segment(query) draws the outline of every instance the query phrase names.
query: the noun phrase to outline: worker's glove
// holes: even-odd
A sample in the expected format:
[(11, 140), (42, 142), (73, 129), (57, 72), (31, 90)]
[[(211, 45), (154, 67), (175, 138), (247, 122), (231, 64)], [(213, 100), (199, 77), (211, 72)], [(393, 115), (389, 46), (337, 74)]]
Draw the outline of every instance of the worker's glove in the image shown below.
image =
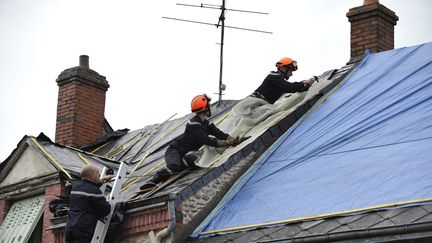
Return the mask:
[(313, 77), (307, 80), (304, 80), (303, 82), (305, 86), (309, 86), (310, 87), (315, 81), (318, 82), (319, 80), (317, 76), (313, 76)]
[(216, 147), (226, 147), (230, 146), (227, 142), (226, 140), (219, 140), (218, 138), (217, 142)]
[(239, 144), (248, 139), (252, 137), (250, 136), (244, 136), (246, 137), (241, 137), (237, 138)]
[(227, 142), (230, 146), (236, 146), (238, 145), (244, 141), (250, 138), (250, 136), (245, 136), (247, 137), (240, 137), (234, 138), (232, 137), (228, 137)]
[(106, 176), (102, 176), (100, 179), (102, 183), (106, 183), (110, 181), (115, 178), (115, 175), (104, 175)]
[(228, 136), (227, 140), (226, 138), (226, 143), (230, 146), (235, 146), (239, 144), (238, 138), (233, 138), (235, 137)]

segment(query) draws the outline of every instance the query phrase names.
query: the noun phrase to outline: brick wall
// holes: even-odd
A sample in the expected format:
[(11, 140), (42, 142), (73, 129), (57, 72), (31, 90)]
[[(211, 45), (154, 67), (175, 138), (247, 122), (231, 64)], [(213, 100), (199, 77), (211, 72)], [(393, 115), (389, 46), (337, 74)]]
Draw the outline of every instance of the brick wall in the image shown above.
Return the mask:
[(347, 15), (348, 18), (351, 23), (351, 57), (350, 62), (355, 62), (361, 59), (367, 49), (374, 53), (382, 51), (390, 50), (394, 48), (394, 27), (399, 19), (394, 12), (379, 3), (371, 3), (373, 4), (368, 4), (358, 7), (350, 9)]
[(11, 201), (4, 199), (0, 199), (0, 225), (2, 224), (6, 217), (12, 205)]
[(100, 75), (96, 72), (85, 66), (78, 66), (64, 71), (60, 74), (56, 81), (59, 87), (58, 97), (56, 131), (55, 141), (61, 144), (78, 148), (82, 146), (93, 142), (104, 135), (104, 116), (106, 93), (109, 86), (104, 76)]
[[(119, 242), (134, 242), (140, 234), (143, 237), (147, 237), (148, 232), (152, 231), (156, 232), (168, 227), (169, 221), (168, 209), (166, 205), (163, 206), (152, 208), (126, 215), (124, 221), (119, 226), (116, 231), (115, 234)], [(181, 227), (182, 221), (181, 217), (176, 217), (177, 223), (177, 227)]]
[(43, 223), (42, 242), (47, 243), (59, 243), (63, 242), (63, 229), (52, 230), (48, 229), (51, 227), (51, 223), (50, 219), (53, 219), (53, 214), (49, 210), (49, 202), (57, 198), (58, 195), (67, 195), (71, 193), (60, 183), (45, 187), (45, 197), (44, 206), (43, 219)]
[(57, 112), (56, 141), (58, 143), (74, 147), (77, 147), (94, 142), (98, 138), (103, 136), (104, 128), (105, 91), (99, 89), (95, 87), (77, 82), (71, 82), (64, 85), (59, 88)]
[(167, 206), (163, 206), (154, 208), (128, 215), (122, 223), (121, 226), (121, 232), (124, 236), (128, 235), (132, 235), (137, 233), (148, 232), (152, 230), (160, 230), (167, 227), (169, 222), (168, 215), (168, 211)]

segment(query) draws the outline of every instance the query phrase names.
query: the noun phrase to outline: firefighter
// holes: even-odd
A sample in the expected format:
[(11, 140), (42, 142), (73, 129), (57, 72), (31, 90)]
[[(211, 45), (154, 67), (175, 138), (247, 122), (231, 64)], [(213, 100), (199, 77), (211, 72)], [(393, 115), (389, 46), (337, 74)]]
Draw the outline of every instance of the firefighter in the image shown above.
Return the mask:
[(211, 115), (210, 104), (211, 99), (205, 94), (194, 96), (191, 102), (191, 111), (195, 113), (195, 116), (190, 119), (186, 126), (184, 133), (172, 141), (169, 145), (165, 153), (165, 157), (166, 167), (156, 172), (156, 173), (150, 181), (140, 187), (141, 190), (147, 189), (155, 186), (159, 183), (166, 180), (172, 175), (188, 168), (195, 169), (199, 168), (194, 163), (196, 157), (191, 155), (187, 155), (188, 152), (198, 150), (204, 145), (215, 147), (220, 147), (235, 146), (240, 143), (239, 139), (232, 137), (218, 129), (214, 124), (209, 122), (208, 119)]
[(95, 229), (98, 220), (103, 218), (110, 213), (111, 207), (110, 205), (99, 188), (102, 184), (110, 180), (116, 176), (112, 175), (107, 175), (102, 177), (97, 167), (93, 165), (84, 165), (80, 172), (81, 180), (73, 183), (70, 197), (69, 206), (70, 207), (67, 221), (65, 229), (65, 243), (80, 243), (91, 242)]
[(298, 69), (297, 62), (292, 59), (288, 57), (283, 57), (276, 63), (277, 71), (271, 71), (261, 84), (250, 96), (262, 99), (273, 105), (284, 93), (289, 93), (302, 92), (307, 91), (316, 79), (311, 79), (300, 82), (288, 82), (288, 80), (292, 75), (292, 73)]

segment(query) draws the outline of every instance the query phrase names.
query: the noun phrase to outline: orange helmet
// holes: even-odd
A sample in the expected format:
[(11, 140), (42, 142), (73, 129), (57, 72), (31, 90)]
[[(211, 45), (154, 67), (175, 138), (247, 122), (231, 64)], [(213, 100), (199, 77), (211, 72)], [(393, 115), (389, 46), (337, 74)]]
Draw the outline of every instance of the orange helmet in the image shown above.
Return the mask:
[(193, 98), (191, 102), (191, 111), (196, 113), (200, 113), (205, 111), (208, 107), (211, 100), (206, 94), (202, 94), (204, 95), (198, 95)]
[(276, 64), (276, 67), (279, 68), (283, 66), (287, 66), (287, 65), (292, 67), (294, 71), (297, 70), (298, 66), (297, 67), (297, 62), (295, 61), (291, 58), (287, 57), (285, 57), (281, 58)]

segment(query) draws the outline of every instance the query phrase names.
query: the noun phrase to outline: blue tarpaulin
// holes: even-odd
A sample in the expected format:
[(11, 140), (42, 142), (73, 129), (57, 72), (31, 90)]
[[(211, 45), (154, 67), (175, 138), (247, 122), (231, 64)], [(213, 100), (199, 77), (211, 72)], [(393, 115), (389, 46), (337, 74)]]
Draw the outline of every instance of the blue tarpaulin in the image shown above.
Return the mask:
[(193, 234), (196, 236), (214, 232), (223, 232), (293, 219), (322, 215), (390, 204), (408, 202), (418, 200), (432, 200), (432, 42), (426, 44), (368, 55), (339, 88), (332, 93), (318, 108), (307, 114), (266, 151), (234, 186), (218, 206)]

